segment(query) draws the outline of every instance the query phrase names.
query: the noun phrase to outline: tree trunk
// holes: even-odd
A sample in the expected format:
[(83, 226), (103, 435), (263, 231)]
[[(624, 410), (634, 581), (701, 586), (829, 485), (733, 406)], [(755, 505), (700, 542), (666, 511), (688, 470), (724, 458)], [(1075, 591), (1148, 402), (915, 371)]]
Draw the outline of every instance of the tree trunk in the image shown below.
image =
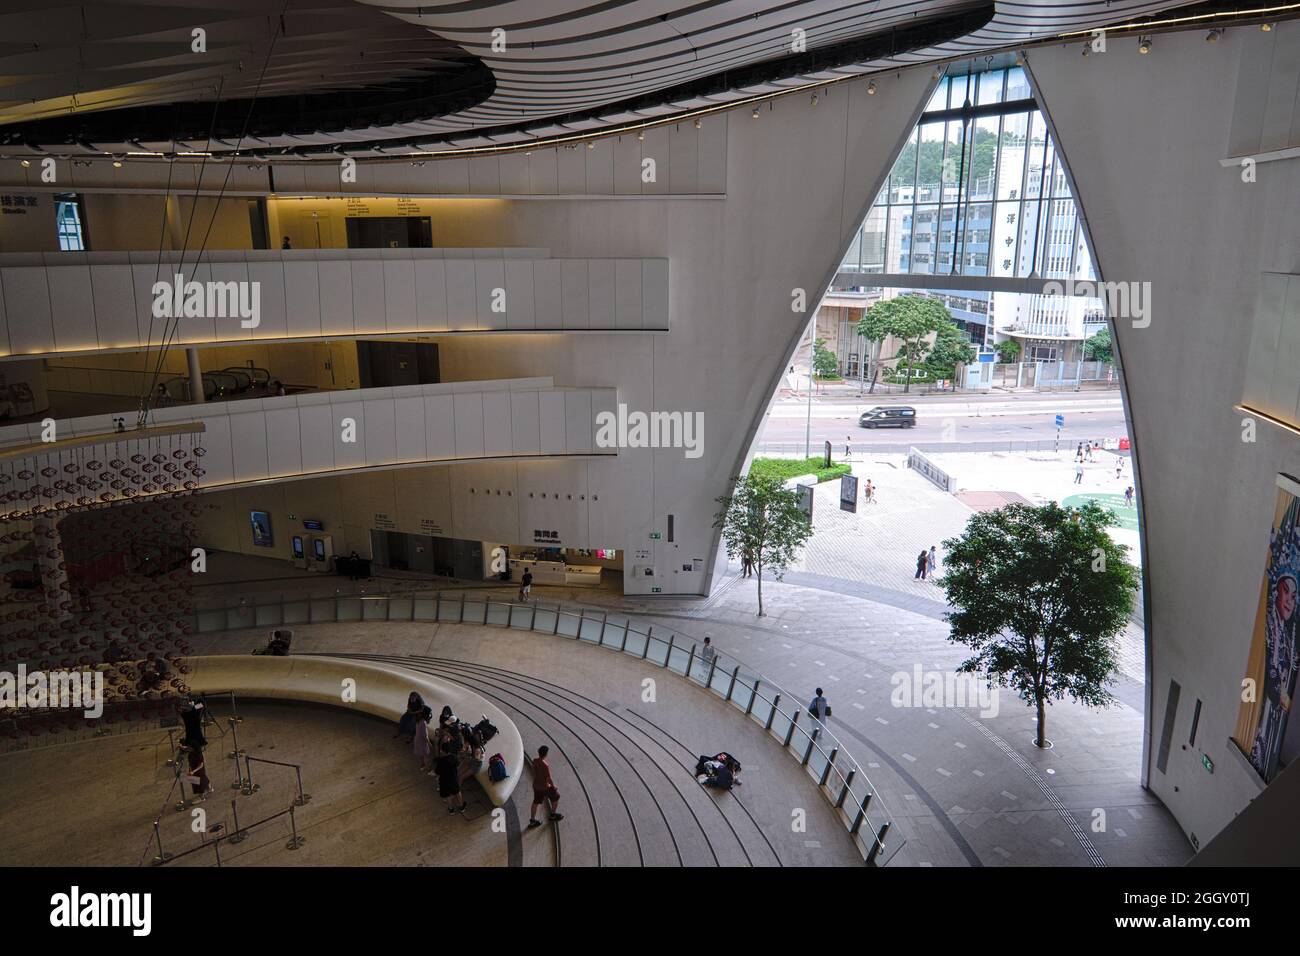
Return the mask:
[(912, 372), (912, 354), (909, 348), (907, 363), (907, 370), (905, 382), (905, 393), (910, 393), (910, 383)]
[(762, 568), (761, 564), (757, 564), (757, 569), (758, 587), (757, 585), (758, 603), (758, 616), (760, 617), (764, 615), (763, 607), (762, 586)]
[(1045, 732), (1045, 709), (1043, 697), (1039, 695), (1036, 700), (1037, 714), (1037, 737), (1035, 741), (1035, 746), (1042, 748), (1046, 747)]

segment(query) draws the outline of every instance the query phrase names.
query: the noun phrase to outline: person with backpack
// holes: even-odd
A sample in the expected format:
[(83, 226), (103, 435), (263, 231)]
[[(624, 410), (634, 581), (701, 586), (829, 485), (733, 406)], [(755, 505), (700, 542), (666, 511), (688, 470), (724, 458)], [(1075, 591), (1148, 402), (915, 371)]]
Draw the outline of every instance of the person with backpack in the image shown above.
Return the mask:
[(539, 747), (537, 756), (532, 762), (533, 784), (533, 800), (530, 811), (530, 818), (527, 828), (532, 829), (542, 826), (542, 822), (536, 818), (539, 807), (545, 804), (549, 811), (549, 820), (557, 822), (565, 817), (557, 811), (560, 795), (554, 784), (549, 765), (546, 759), (550, 749), (544, 745)]
[(528, 602), (533, 578), (530, 568), (525, 568), (521, 581), (521, 585), (519, 591), (519, 598), (521, 602)]

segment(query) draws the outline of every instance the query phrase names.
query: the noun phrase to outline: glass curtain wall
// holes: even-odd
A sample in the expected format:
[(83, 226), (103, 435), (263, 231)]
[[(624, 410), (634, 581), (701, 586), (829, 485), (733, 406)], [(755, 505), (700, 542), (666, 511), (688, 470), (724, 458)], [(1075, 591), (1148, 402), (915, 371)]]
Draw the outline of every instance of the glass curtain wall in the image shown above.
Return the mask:
[(1066, 279), (1095, 279), (1064, 169), (1021, 66), (945, 76), (938, 85), (842, 263), (845, 272)]

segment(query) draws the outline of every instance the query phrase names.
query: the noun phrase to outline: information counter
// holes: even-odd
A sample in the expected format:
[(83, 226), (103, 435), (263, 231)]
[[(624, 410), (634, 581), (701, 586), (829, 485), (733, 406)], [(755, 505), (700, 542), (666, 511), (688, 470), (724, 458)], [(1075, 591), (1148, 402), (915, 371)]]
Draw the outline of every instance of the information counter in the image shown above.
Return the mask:
[(599, 586), (602, 568), (598, 565), (575, 565), (555, 560), (541, 560), (523, 557), (509, 559), (512, 582), (520, 583), (526, 569), (532, 572), (534, 585), (546, 585)]

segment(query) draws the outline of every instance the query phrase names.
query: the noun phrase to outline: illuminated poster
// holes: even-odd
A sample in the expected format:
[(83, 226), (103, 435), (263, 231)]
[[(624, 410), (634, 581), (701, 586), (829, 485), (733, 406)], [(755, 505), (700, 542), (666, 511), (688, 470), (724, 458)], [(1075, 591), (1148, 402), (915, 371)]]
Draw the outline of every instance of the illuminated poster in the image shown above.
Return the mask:
[(1278, 475), (1279, 488), (1245, 677), (1252, 683), (1242, 688), (1243, 699), (1234, 739), (1266, 783), (1272, 780), (1300, 748), (1300, 732), (1288, 734), (1289, 716), (1297, 682), (1297, 600), (1300, 590), (1300, 483), (1287, 476)]
[(250, 515), (253, 543), (256, 546), (269, 548), (274, 546), (270, 514), (264, 511), (251, 511)]

